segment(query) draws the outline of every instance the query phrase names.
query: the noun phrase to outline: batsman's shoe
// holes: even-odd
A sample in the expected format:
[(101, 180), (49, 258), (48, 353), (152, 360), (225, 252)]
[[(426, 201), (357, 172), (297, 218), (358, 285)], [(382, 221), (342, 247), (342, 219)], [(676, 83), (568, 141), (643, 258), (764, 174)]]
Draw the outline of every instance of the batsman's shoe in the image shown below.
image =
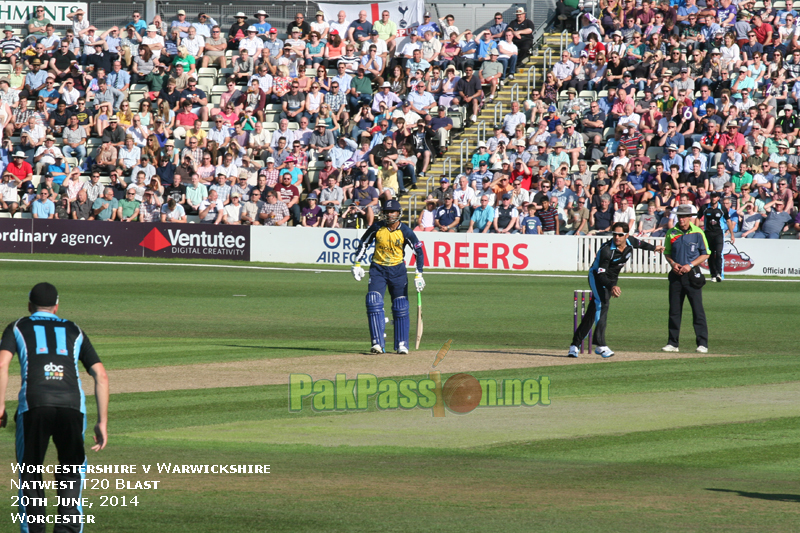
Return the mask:
[(579, 356), (579, 348), (574, 345), (570, 345), (568, 353), (568, 357), (574, 358), (578, 358)]
[(615, 354), (614, 353), (609, 347), (605, 346), (599, 346), (595, 349), (595, 353), (599, 355), (604, 358), (608, 358), (613, 356)]
[(374, 344), (371, 349), (371, 353), (376, 354), (381, 354), (385, 353), (384, 350), (380, 344)]
[(708, 353), (708, 348), (705, 346), (701, 346), (703, 345), (696, 347), (696, 352), (701, 353)]
[(398, 347), (397, 352), (399, 354), (406, 354), (410, 353), (408, 348), (404, 342), (401, 342)]
[(675, 346), (669, 344), (663, 347), (662, 347), (661, 351), (666, 352), (672, 352), (676, 353), (679, 352), (679, 348)]

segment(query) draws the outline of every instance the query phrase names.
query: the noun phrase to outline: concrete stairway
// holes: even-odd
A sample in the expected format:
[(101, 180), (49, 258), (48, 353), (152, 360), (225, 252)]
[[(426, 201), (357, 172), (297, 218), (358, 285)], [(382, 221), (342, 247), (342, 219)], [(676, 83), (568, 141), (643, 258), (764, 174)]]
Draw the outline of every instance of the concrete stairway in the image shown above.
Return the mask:
[(546, 34), (538, 47), (524, 65), (519, 66), (513, 80), (507, 80), (491, 102), (486, 102), (476, 122), (463, 130), (459, 135), (452, 136), (448, 151), (430, 166), (424, 178), (419, 178), (416, 187), (398, 198), (404, 210), (404, 221), (415, 225), (417, 214), (424, 208), (426, 195), (438, 186), (442, 177), (453, 179), (462, 172), (463, 163), (469, 162), (477, 147), (477, 141), (493, 136), (493, 128), (496, 122), (502, 123), (503, 117), (509, 112), (512, 98), (521, 102), (528, 98), (531, 88), (542, 86), (544, 64), (546, 58), (549, 65), (559, 60), (560, 34)]

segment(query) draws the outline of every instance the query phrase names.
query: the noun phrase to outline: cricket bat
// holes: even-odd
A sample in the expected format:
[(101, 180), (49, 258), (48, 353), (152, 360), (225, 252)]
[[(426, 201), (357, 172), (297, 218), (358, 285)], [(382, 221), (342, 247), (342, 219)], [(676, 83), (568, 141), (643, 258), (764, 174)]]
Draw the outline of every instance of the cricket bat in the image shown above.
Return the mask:
[(421, 293), (419, 292), (417, 293), (418, 299), (417, 328), (416, 329), (416, 344), (415, 349), (418, 350), (419, 348), (423, 332), (422, 306), (421, 301)]

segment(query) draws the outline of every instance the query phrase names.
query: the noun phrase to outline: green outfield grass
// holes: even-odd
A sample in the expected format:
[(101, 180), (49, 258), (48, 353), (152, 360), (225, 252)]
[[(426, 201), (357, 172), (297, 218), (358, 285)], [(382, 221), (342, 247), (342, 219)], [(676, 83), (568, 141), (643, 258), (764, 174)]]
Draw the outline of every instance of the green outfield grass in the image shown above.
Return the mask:
[[(466, 415), (433, 419), (429, 410), (378, 411), (373, 405), (364, 413), (316, 413), (307, 406), (301, 413), (288, 412), (286, 385), (170, 391), (111, 395), (109, 448), (88, 458), (92, 464), (271, 464), (271, 475), (137, 474), (106, 477), (161, 481), (158, 491), (86, 490), (98, 523), (85, 531), (123, 532), (410, 531), (704, 531), (796, 531), (800, 520), (800, 364), (795, 333), (799, 285), (794, 283), (734, 282), (709, 285), (704, 291), (712, 351), (736, 357), (633, 361), (475, 372), (476, 378), (551, 378), (550, 407), (483, 408)], [(163, 265), (79, 264), (3, 262), (9, 284), (0, 295), (0, 321), (8, 322), (24, 314), (27, 291), (37, 281), (52, 281), (61, 291), (61, 314), (84, 326), (109, 369), (305, 356), (366, 350), (365, 283), (356, 284), (348, 274)], [(424, 348), (433, 350), (452, 337), (454, 350), (566, 349), (572, 330), (572, 289), (587, 288), (583, 279), (453, 275), (427, 275)], [(607, 341), (616, 350), (657, 351), (666, 341), (666, 281), (622, 279), (623, 297), (612, 302)], [(101, 495), (138, 496), (138, 507), (100, 507)], [(0, 457), (14, 460), (13, 423), (0, 433)], [(688, 305), (682, 347), (694, 348)], [(15, 531), (7, 516), (0, 515), (0, 531)], [(89, 399), (91, 425), (95, 401)]]

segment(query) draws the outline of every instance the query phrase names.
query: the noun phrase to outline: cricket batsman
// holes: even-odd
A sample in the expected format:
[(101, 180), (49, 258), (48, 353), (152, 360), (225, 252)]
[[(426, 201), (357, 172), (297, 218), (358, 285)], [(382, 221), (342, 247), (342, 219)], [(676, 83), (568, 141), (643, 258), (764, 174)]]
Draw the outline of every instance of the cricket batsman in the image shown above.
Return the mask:
[(368, 323), (372, 345), (371, 352), (378, 354), (385, 353), (384, 330), (385, 326), (384, 309), (384, 296), (387, 286), (392, 300), (392, 309), (394, 329), (394, 350), (400, 354), (408, 354), (410, 324), (408, 294), (408, 282), (406, 266), (404, 262), (404, 249), (407, 244), (412, 248), (416, 256), (416, 272), (414, 282), (417, 291), (421, 292), (426, 287), (422, 275), (424, 256), (422, 245), (412, 230), (401, 221), (402, 208), (397, 200), (387, 200), (383, 210), (386, 219), (377, 221), (369, 227), (363, 236), (351, 271), (356, 281), (360, 281), (366, 274), (360, 262), (364, 257), (370, 244), (375, 240), (375, 250), (370, 267), (368, 289), (366, 300)]
[(588, 280), (593, 295), (585, 314), (574, 334), (567, 356), (577, 358), (579, 353), (578, 346), (594, 324), (594, 331), (593, 342), (597, 347), (594, 351), (603, 358), (609, 358), (615, 354), (606, 344), (605, 335), (606, 323), (610, 297), (618, 298), (621, 294), (621, 289), (618, 285), (618, 277), (620, 272), (633, 253), (633, 249), (637, 248), (649, 251), (663, 252), (664, 247), (660, 245), (655, 246), (628, 235), (629, 226), (622, 222), (617, 222), (611, 226), (613, 237), (601, 246), (589, 271)]

